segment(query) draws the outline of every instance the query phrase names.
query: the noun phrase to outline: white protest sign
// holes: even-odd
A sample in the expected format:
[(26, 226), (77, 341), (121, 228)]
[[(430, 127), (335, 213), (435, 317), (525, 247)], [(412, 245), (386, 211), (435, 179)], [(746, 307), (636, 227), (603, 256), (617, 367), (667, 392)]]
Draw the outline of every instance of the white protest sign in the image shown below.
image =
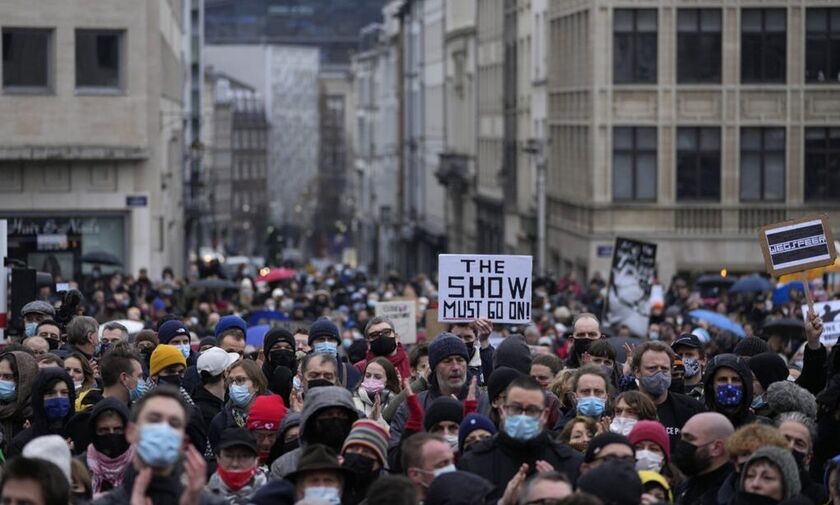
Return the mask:
[[(831, 347), (835, 345), (840, 335), (840, 300), (834, 300), (826, 302), (814, 302), (814, 310), (823, 322), (823, 332), (821, 336), (821, 343), (827, 347)], [(807, 323), (808, 306), (803, 304), (802, 309), (803, 317)]]
[(519, 324), (531, 322), (532, 268), (532, 257), (511, 255), (464, 255), (444, 254), (439, 256), (438, 317), (439, 322), (462, 322), (471, 321), (477, 318), (486, 318), (496, 323)]
[(387, 317), (393, 324), (402, 344), (414, 344), (417, 340), (416, 305), (416, 300), (401, 300), (399, 301), (378, 302), (375, 307), (375, 315), (378, 317)]

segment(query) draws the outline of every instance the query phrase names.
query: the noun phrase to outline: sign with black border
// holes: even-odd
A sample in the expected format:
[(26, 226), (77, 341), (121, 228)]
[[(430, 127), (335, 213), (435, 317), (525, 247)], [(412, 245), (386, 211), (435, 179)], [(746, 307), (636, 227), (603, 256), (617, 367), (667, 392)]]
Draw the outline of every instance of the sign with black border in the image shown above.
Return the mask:
[(826, 215), (811, 215), (805, 217), (765, 226), (760, 229), (760, 242), (768, 273), (777, 277), (781, 275), (805, 271), (834, 264), (836, 255), (830, 224)]

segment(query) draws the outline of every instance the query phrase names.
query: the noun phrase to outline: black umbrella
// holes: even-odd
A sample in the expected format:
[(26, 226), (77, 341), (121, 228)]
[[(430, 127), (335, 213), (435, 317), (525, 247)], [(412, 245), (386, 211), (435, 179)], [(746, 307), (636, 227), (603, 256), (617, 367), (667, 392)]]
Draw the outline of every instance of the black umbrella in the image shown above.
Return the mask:
[(196, 289), (221, 290), (229, 290), (238, 289), (238, 285), (235, 282), (223, 279), (213, 278), (207, 278), (198, 280), (190, 284), (191, 287)]
[(82, 255), (82, 262), (86, 263), (103, 265), (122, 266), (122, 261), (113, 254), (103, 251), (93, 251)]
[(762, 338), (766, 339), (773, 335), (777, 335), (787, 339), (794, 338), (801, 339), (805, 339), (805, 325), (803, 320), (792, 318), (782, 318), (780, 319), (774, 319), (765, 321), (762, 327)]
[(712, 287), (727, 288), (733, 285), (738, 280), (732, 277), (724, 277), (715, 273), (714, 275), (703, 275), (694, 283), (699, 287)]

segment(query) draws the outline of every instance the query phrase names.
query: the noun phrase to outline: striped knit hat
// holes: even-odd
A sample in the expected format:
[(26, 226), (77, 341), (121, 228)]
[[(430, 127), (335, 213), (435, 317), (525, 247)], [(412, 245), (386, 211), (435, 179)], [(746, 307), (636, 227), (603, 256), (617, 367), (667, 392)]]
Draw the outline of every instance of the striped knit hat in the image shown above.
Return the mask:
[(341, 452), (342, 456), (348, 448), (352, 446), (361, 446), (369, 448), (377, 455), (380, 465), (386, 466), (386, 454), (389, 435), (387, 428), (374, 421), (367, 419), (362, 419), (353, 423), (351, 430), (343, 445)]

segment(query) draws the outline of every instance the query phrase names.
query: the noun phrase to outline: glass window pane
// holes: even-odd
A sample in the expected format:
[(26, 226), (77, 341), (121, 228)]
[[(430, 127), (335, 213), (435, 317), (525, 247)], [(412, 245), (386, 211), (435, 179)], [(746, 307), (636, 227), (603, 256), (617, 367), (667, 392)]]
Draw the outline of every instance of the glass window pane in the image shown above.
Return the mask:
[(721, 11), (718, 9), (703, 9), (701, 12), (701, 32), (721, 32)]
[(762, 28), (762, 13), (761, 9), (742, 9), (742, 31), (752, 33), (761, 32)]
[(626, 83), (634, 81), (633, 70), (633, 61), (632, 52), (631, 35), (614, 35), (614, 59), (613, 78), (615, 83)]
[(43, 88), (48, 87), (49, 44), (50, 34), (49, 30), (3, 30), (2, 41), (2, 62), (3, 86), (13, 86)]
[(823, 32), (827, 30), (828, 20), (827, 9), (818, 9), (814, 8), (812, 9), (807, 9), (807, 22), (806, 20), (807, 31), (812, 32)]
[(697, 149), (696, 130), (689, 128), (682, 128), (678, 129), (677, 140), (678, 150), (685, 151), (692, 151)]
[(649, 155), (645, 154), (637, 156), (636, 177), (636, 195), (637, 199), (652, 200), (656, 199), (656, 189), (657, 185), (656, 174), (657, 172), (656, 167), (657, 165), (656, 156), (652, 154)]
[(720, 130), (716, 128), (701, 128), (701, 144), (700, 146), (701, 150), (710, 151), (716, 151), (720, 149)]
[(768, 31), (779, 32), (786, 32), (786, 11), (783, 9), (767, 9), (765, 12), (765, 26)]
[(633, 159), (631, 154), (615, 154), (613, 158), (613, 190), (615, 199), (633, 199), (633, 172), (632, 161)]
[(742, 128), (741, 133), (741, 151), (757, 151), (761, 149), (761, 129), (757, 128)]
[(777, 150), (786, 151), (786, 134), (784, 128), (766, 128), (764, 131), (764, 136), (765, 148), (768, 150)]
[(783, 200), (785, 196), (785, 163), (784, 154), (768, 154), (765, 158), (765, 189), (764, 199), (769, 200)]
[(678, 9), (678, 32), (696, 32), (698, 29), (697, 23), (698, 11), (697, 9)]
[(639, 9), (637, 12), (636, 24), (638, 32), (657, 32), (657, 11), (654, 9)]
[(613, 147), (614, 149), (631, 150), (633, 147), (633, 128), (627, 127), (616, 127), (614, 130)]
[(831, 128), (828, 133), (829, 135), (829, 148), (836, 150), (840, 150), (840, 128)]
[(760, 199), (761, 185), (761, 175), (760, 156), (757, 154), (742, 154), (741, 159), (741, 172), (740, 176), (741, 200), (756, 200)]
[(720, 194), (720, 159), (718, 155), (704, 155), (700, 157), (701, 169), (700, 179), (699, 183), (701, 196), (705, 199), (715, 200), (719, 200)]
[(637, 149), (642, 150), (656, 150), (657, 146), (657, 132), (656, 128), (641, 127), (636, 129), (637, 141)]
[(113, 32), (108, 32), (88, 30), (77, 30), (75, 51), (76, 55), (76, 87), (95, 87), (116, 88), (120, 87), (120, 34)]
[(638, 74), (637, 79), (638, 82), (657, 82), (657, 37), (655, 33), (653, 34), (638, 35), (638, 43), (636, 61)]
[(829, 28), (832, 32), (836, 32), (840, 31), (840, 8), (831, 8), (830, 11), (830, 20), (829, 18), (830, 23)]
[(614, 12), (614, 31), (619, 32), (628, 33), (633, 32), (633, 10), (629, 9), (616, 9)]

